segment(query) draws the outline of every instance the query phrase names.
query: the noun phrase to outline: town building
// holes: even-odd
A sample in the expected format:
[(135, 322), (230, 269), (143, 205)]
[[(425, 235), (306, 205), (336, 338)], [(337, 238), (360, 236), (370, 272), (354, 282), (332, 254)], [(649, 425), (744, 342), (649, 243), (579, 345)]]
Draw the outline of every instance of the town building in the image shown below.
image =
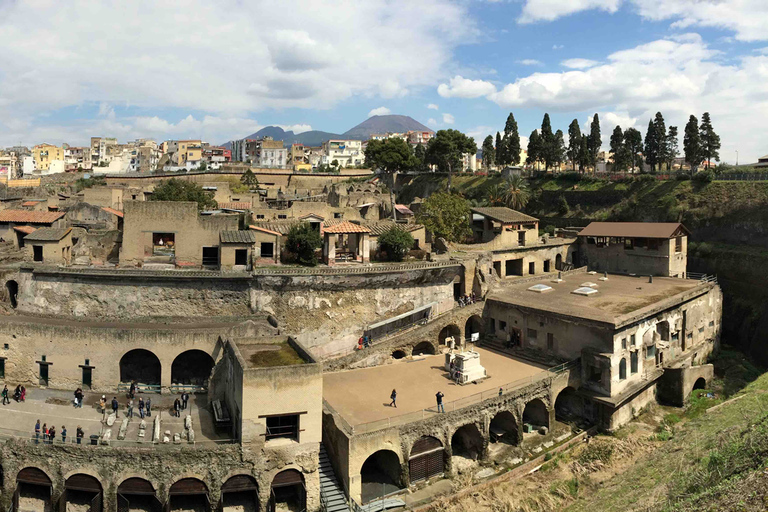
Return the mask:
[(72, 257), (72, 228), (60, 228), (42, 227), (24, 236), (24, 245), (28, 252), (28, 256), (29, 260), (39, 263), (57, 265), (70, 265)]
[(434, 132), (430, 131), (409, 131), (407, 133), (408, 141), (411, 145), (424, 144), (424, 145), (428, 143), (434, 135)]
[(67, 171), (90, 170), (92, 166), (91, 157), (91, 147), (77, 147), (69, 146), (65, 144), (64, 149), (65, 170)]
[(359, 166), (364, 164), (365, 158), (362, 149), (362, 142), (358, 140), (330, 140), (323, 143), (323, 154), (320, 164), (332, 166), (334, 161), (336, 162), (338, 167), (342, 167)]
[(91, 152), (91, 161), (93, 167), (100, 166), (105, 166), (116, 156), (118, 143), (116, 138), (102, 137), (91, 137), (91, 142), (90, 146)]
[(32, 157), (34, 162), (35, 174), (47, 175), (48, 174), (60, 173), (65, 171), (64, 153), (64, 149), (53, 145), (44, 143), (33, 147), (32, 152)]

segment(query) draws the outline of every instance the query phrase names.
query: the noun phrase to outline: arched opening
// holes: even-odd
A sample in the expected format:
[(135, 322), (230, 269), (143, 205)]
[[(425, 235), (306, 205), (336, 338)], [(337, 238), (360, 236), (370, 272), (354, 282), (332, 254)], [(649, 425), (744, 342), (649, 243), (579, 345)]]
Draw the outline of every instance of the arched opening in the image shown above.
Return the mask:
[(479, 341), (479, 338), (483, 335), (483, 330), (482, 321), (479, 315), (473, 315), (469, 318), (468, 318), (465, 324), (465, 339), (468, 341)]
[(583, 417), (583, 399), (577, 394), (575, 389), (571, 387), (565, 387), (558, 395), (555, 402), (556, 421), (567, 422)]
[(697, 390), (702, 389), (700, 390), (706, 389), (707, 385), (706, 381), (702, 376), (695, 381), (693, 388), (693, 390)]
[(460, 344), (461, 331), (458, 326), (454, 324), (450, 324), (441, 329), (439, 334), (438, 339), (440, 345), (446, 345), (446, 338), (453, 338), (453, 340), (457, 345)]
[(432, 344), (427, 341), (423, 341), (415, 346), (412, 351), (412, 356), (431, 355), (435, 355), (435, 348)]
[(194, 349), (186, 351), (180, 354), (174, 359), (171, 369), (171, 380), (172, 384), (185, 385), (192, 385), (202, 387), (207, 387), (208, 382), (214, 363), (213, 358), (207, 353), (201, 350)]
[(120, 361), (120, 381), (124, 383), (134, 382), (142, 384), (159, 385), (161, 382), (161, 364), (156, 355), (149, 351), (144, 349), (134, 349), (123, 355)]
[(555, 269), (561, 271), (563, 268), (562, 260), (562, 256), (561, 254), (557, 254), (556, 256), (555, 263)]
[(395, 452), (388, 450), (380, 450), (369, 456), (362, 466), (361, 470), (362, 494), (361, 493), (363, 503), (367, 502), (392, 493), (402, 488), (400, 475), (401, 471), (400, 462)]
[(53, 509), (52, 496), (52, 484), (50, 479), (45, 472), (37, 468), (29, 467), (21, 470), (18, 474), (16, 479), (17, 483), (16, 490), (13, 497), (13, 510), (49, 512)]
[(402, 359), (406, 357), (406, 352), (403, 350), (400, 349), (393, 351), (392, 356), (395, 359)]
[(415, 442), (411, 450), (409, 458), (409, 474), (411, 483), (426, 479), (443, 474), (444, 470), (445, 452), (442, 442), (436, 438), (429, 436), (424, 436)]
[(627, 359), (623, 358), (620, 360), (619, 367), (619, 379), (624, 381), (627, 377), (627, 367), (626, 360)]
[(474, 424), (468, 424), (459, 428), (454, 434), (451, 439), (451, 447), (453, 455), (475, 460), (482, 457), (484, 443), (482, 435)]
[(163, 506), (157, 498), (155, 490), (152, 484), (143, 478), (134, 477), (127, 479), (120, 483), (117, 490), (118, 510), (122, 512), (162, 512)]
[(272, 482), (270, 495), (269, 506), (270, 512), (281, 510), (300, 511), (306, 509), (306, 493), (303, 474), (294, 469), (288, 469), (276, 474)]
[(542, 427), (546, 427), (549, 428), (549, 413), (544, 402), (539, 399), (535, 399), (526, 404), (523, 415), (523, 423), (531, 426), (533, 430), (537, 430)]
[(514, 415), (509, 411), (500, 411), (491, 419), (489, 430), (491, 439), (497, 442), (501, 441), (516, 446), (519, 442), (517, 421)]
[(11, 306), (15, 309), (17, 307), (18, 287), (18, 283), (14, 280), (9, 280), (5, 284)]
[(184, 478), (174, 483), (169, 490), (169, 511), (200, 512), (210, 512), (211, 509), (207, 485), (202, 481), (196, 478)]
[(69, 477), (65, 482), (65, 487), (60, 499), (62, 505), (60, 509), (64, 512), (101, 512), (103, 504), (103, 489), (98, 479), (90, 475), (84, 474), (76, 474)]
[(258, 487), (256, 480), (251, 475), (236, 475), (229, 478), (224, 484), (221, 489), (221, 503), (223, 512), (237, 512), (246, 511), (255, 512), (259, 510)]

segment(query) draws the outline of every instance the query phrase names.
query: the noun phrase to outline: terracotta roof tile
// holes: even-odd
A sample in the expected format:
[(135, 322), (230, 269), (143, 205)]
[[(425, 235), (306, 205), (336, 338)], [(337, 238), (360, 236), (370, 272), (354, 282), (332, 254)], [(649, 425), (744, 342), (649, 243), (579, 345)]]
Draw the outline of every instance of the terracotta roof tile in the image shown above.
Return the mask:
[(109, 213), (113, 214), (121, 218), (123, 218), (125, 214), (121, 211), (108, 207), (103, 207), (102, 210)]
[(20, 210), (4, 210), (0, 212), (0, 222), (24, 223), (41, 224), (51, 224), (66, 215), (62, 212), (32, 211)]
[(58, 241), (62, 239), (71, 232), (72, 228), (59, 228), (45, 227), (36, 230), (25, 237), (25, 241)]
[(25, 234), (29, 234), (33, 232), (37, 229), (31, 226), (14, 226), (14, 230)]
[(237, 231), (224, 231), (220, 232), (220, 243), (229, 243), (250, 244), (255, 243), (255, 233), (250, 230), (241, 230)]
[(364, 226), (347, 221), (344, 221), (340, 223), (329, 227), (324, 227), (324, 232), (327, 233), (337, 234), (356, 233), (369, 233), (372, 231)]
[(276, 231), (271, 230), (263, 227), (261, 227), (254, 225), (249, 225), (249, 228), (255, 230), (266, 233), (278, 236), (281, 236), (281, 233)]
[(219, 202), (217, 206), (221, 209), (246, 210), (250, 210), (252, 205), (250, 202)]
[(395, 204), (395, 209), (399, 212), (404, 215), (414, 215), (413, 211), (408, 208), (407, 206), (400, 204)]

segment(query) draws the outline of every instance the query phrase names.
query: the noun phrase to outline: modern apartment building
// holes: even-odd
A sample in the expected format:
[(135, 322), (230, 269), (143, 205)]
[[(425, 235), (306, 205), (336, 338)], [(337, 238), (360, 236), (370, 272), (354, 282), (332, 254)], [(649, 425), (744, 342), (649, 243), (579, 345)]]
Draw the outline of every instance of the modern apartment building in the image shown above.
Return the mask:
[(64, 162), (64, 149), (54, 145), (44, 143), (34, 146), (32, 151), (32, 155), (34, 162), (35, 172), (41, 174), (51, 174), (65, 171)]
[(330, 140), (323, 143), (323, 155), (320, 162), (325, 165), (331, 165), (335, 160), (339, 167), (349, 167), (355, 165), (362, 165), (364, 162), (364, 154), (362, 148), (362, 141), (358, 140)]

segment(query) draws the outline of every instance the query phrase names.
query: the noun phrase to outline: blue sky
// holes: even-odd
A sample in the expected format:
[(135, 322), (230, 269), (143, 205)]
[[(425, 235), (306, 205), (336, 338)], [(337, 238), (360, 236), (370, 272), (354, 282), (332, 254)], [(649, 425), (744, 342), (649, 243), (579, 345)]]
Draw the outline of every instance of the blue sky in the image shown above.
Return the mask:
[(343, 132), (375, 112), (409, 115), (435, 129), (454, 127), (475, 136), (479, 145), (485, 135), (502, 130), (508, 112), (514, 112), (524, 136), (539, 126), (544, 112), (550, 112), (554, 129), (565, 130), (574, 117), (585, 127), (595, 111), (600, 114), (604, 143), (615, 125), (644, 129), (656, 110), (681, 131), (689, 115), (709, 111), (723, 142), (722, 160), (746, 163), (768, 152), (764, 121), (768, 116), (768, 2), (761, 0), (426, 0), (416, 3), (403, 0), (368, 0), (364, 2), (289, 0), (282, 2), (223, 0), (175, 3), (0, 0), (0, 145), (48, 143), (86, 144), (90, 136), (115, 136), (124, 141), (139, 138), (201, 138), (217, 144), (273, 124), (300, 131), (310, 129)]

